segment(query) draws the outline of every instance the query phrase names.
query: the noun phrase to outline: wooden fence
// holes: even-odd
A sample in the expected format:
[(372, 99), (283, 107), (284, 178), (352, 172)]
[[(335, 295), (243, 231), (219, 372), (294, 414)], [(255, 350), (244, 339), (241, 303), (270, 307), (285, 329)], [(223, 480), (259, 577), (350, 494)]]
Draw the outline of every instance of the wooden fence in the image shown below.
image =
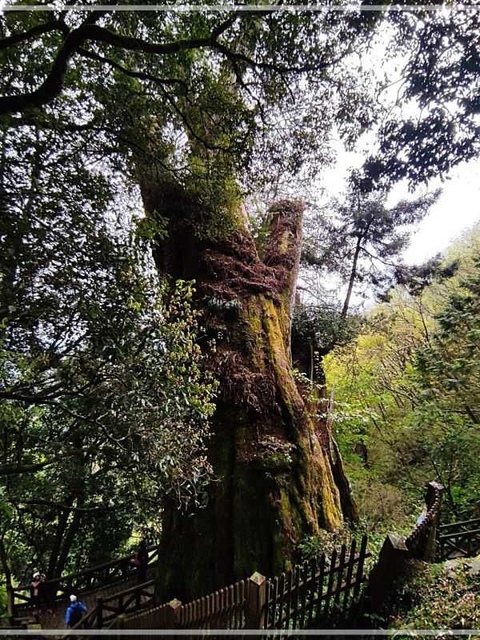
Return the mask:
[(442, 500), (443, 486), (436, 482), (429, 482), (427, 486), (424, 509), (411, 532), (406, 538), (396, 534), (389, 534), (386, 538), (380, 551), (378, 559), (370, 574), (365, 592), (365, 613), (386, 616), (391, 615), (395, 610), (397, 598), (396, 589), (396, 582), (405, 575), (413, 559), (420, 559), (433, 562), (435, 555), (436, 534)]
[(480, 552), (480, 518), (460, 522), (442, 525), (438, 528), (437, 537), (437, 559), (438, 561), (460, 557), (470, 557), (476, 555)]
[(120, 620), (120, 627), (127, 629), (168, 629), (172, 628), (185, 629), (243, 629), (248, 627), (247, 620), (247, 603), (249, 599), (253, 601), (256, 591), (255, 587), (249, 587), (253, 584), (251, 580), (243, 580), (186, 604), (182, 604), (179, 600), (175, 599), (166, 604), (163, 604), (143, 613), (129, 616), (124, 620)]
[(362, 584), (366, 580), (364, 572), (365, 560), (371, 555), (366, 551), (367, 539), (364, 535), (357, 554), (357, 544), (354, 539), (349, 547), (343, 545), (340, 551), (333, 550), (330, 560), (323, 554), (319, 559), (315, 558), (272, 580), (268, 580), (266, 594), (267, 605), (265, 629), (298, 629), (321, 628), (325, 625), (331, 626), (338, 618), (345, 625), (355, 612), (354, 604), (358, 601)]
[(444, 487), (438, 483), (431, 481), (427, 485), (424, 510), (417, 520), (417, 524), (409, 535), (405, 538), (405, 544), (411, 556), (428, 561), (432, 561), (435, 555), (436, 537)]
[(150, 581), (137, 585), (118, 593), (112, 595), (106, 598), (98, 598), (96, 606), (75, 625), (74, 629), (98, 629), (108, 627), (118, 616), (128, 614), (132, 612), (136, 612), (154, 606), (154, 579)]
[[(138, 568), (132, 561), (132, 556), (126, 556), (117, 560), (102, 564), (78, 573), (60, 577), (46, 581), (46, 591), (52, 607), (57, 601), (68, 601), (68, 596), (73, 593), (80, 594), (114, 584), (137, 574)], [(14, 618), (23, 614), (30, 606), (31, 601), (30, 594), (30, 585), (23, 585), (8, 590), (9, 606), (9, 615)], [(153, 563), (158, 556), (158, 546), (148, 548), (148, 563)]]
[(363, 536), (358, 551), (356, 540), (348, 547), (344, 544), (338, 553), (334, 550), (330, 558), (325, 555), (309, 560), (278, 577), (268, 579), (256, 572), (249, 580), (243, 580), (184, 605), (177, 599), (144, 612), (118, 618), (118, 626), (125, 629), (300, 629), (332, 627), (338, 619), (344, 627), (352, 617), (360, 594), (362, 585), (365, 581), (365, 561), (370, 555), (367, 551), (367, 538)]

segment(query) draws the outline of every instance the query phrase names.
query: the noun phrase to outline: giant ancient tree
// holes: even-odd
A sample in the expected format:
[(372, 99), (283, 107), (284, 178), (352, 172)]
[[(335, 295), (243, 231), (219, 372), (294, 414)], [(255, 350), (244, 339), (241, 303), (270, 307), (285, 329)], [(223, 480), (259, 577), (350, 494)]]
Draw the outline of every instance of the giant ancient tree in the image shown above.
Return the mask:
[(104, 11), (78, 14), (72, 11), (3, 15), (0, 48), (3, 69), (0, 114), (5, 128), (37, 126), (75, 132), (91, 155), (115, 157), (125, 173), (139, 185), (146, 213), (143, 233), (151, 238), (156, 267), (171, 279), (196, 280), (196, 305), (203, 311), (204, 345), (220, 385), (209, 450), (216, 476), (203, 509), (194, 513), (178, 511), (174, 505), (165, 504), (164, 538), (159, 585), (161, 596), (198, 594), (256, 569), (272, 575), (293, 561), (295, 545), (303, 535), (339, 526), (344, 512), (352, 512), (348, 494), (340, 495), (337, 482), (346, 488), (337, 459), (333, 462), (328, 431), (312, 421), (292, 375), (290, 348), (290, 325), (301, 239), (302, 203), (294, 201), (279, 201), (270, 210), (270, 232), (261, 246), (255, 245), (242, 204), (243, 194), (270, 179), (315, 171), (326, 161), (330, 127), (350, 142), (371, 122), (369, 84), (356, 63), (364, 40), (372, 31), (373, 14), (263, 12), (117, 13)]
[[(290, 329), (300, 251), (303, 206), (300, 202), (280, 201), (270, 208), (270, 230), (261, 247), (256, 245), (249, 230), (237, 183), (244, 145), (255, 140), (270, 99), (268, 91), (274, 92), (274, 107), (289, 106), (300, 110), (302, 130), (296, 130), (287, 113), (275, 122), (288, 130), (264, 137), (264, 145), (284, 144), (286, 155), (297, 152), (295, 136), (302, 136), (319, 114), (291, 102), (290, 92), (301, 89), (301, 78), (310, 73), (320, 92), (334, 91), (333, 47), (341, 58), (349, 52), (338, 42), (345, 27), (343, 20), (287, 20), (277, 15), (261, 19), (229, 19), (213, 29), (227, 35), (231, 29), (246, 53), (232, 52), (222, 43), (220, 54), (210, 52), (182, 65), (181, 73), (186, 82), (200, 74), (204, 79), (199, 90), (192, 83), (176, 101), (182, 118), (176, 121), (184, 136), (182, 159), (189, 171), (177, 166), (163, 139), (145, 138), (147, 154), (135, 152), (132, 162), (141, 187), (145, 210), (154, 230), (153, 248), (157, 269), (175, 279), (196, 280), (197, 302), (204, 312), (206, 350), (210, 351), (210, 366), (220, 383), (209, 454), (217, 479), (210, 488), (207, 504), (194, 514), (185, 514), (166, 504), (159, 584), (162, 597), (194, 595), (225, 584), (256, 569), (271, 576), (292, 563), (296, 546), (303, 535), (339, 527), (344, 511), (353, 512), (348, 494), (341, 497), (337, 483), (345, 481), (338, 460), (332, 461), (330, 437), (324, 424), (315, 424), (293, 378), (290, 349)], [(278, 52), (280, 34), (289, 27), (292, 43), (303, 35), (307, 40), (311, 69), (297, 62), (298, 50)], [(167, 126), (162, 113), (146, 116), (146, 128)], [(332, 37), (326, 48), (317, 39), (312, 22), (319, 32)], [(268, 34), (275, 39), (275, 48), (267, 52), (261, 41)], [(256, 171), (263, 171), (264, 155), (253, 164)], [(326, 130), (317, 128), (317, 147)], [(337, 116), (324, 106), (324, 118)], [(236, 144), (240, 154), (231, 155)]]

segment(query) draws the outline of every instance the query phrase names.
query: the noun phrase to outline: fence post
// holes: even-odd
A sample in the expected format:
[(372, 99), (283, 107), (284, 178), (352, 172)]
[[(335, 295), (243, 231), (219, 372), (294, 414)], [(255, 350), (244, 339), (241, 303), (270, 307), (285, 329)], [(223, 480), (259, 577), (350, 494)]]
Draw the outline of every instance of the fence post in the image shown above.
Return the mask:
[(167, 603), (166, 618), (166, 629), (175, 629), (177, 625), (178, 621), (179, 612), (182, 605), (181, 601), (176, 598)]
[(261, 629), (265, 628), (266, 608), (266, 592), (267, 580), (262, 574), (255, 572), (249, 579), (247, 583), (245, 615), (246, 619), (246, 629)]
[(369, 613), (381, 613), (388, 601), (393, 583), (403, 572), (410, 555), (403, 536), (391, 533), (387, 535), (380, 552), (378, 560), (370, 573), (366, 590), (366, 607)]
[(8, 615), (9, 617), (11, 622), (13, 622), (15, 606), (14, 605), (15, 598), (14, 593), (13, 587), (9, 584), (7, 586), (7, 607)]
[(103, 598), (97, 598), (97, 602), (96, 606), (97, 612), (97, 628), (101, 629), (102, 627), (103, 629)]
[(422, 560), (433, 562), (436, 554), (436, 547), (437, 533), (444, 488), (441, 484), (432, 481), (427, 484), (425, 501), (427, 510), (435, 509), (427, 539), (426, 538), (422, 556)]

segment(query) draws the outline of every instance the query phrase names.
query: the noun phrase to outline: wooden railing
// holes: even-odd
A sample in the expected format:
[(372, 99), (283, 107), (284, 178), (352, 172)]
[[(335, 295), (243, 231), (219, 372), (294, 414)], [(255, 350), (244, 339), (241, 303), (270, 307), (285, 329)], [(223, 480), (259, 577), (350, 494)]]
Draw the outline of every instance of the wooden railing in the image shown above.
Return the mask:
[(427, 490), (425, 500), (425, 506), (424, 510), (418, 519), (416, 525), (412, 531), (405, 539), (405, 544), (412, 557), (419, 558), (425, 560), (433, 560), (435, 553), (435, 543), (444, 487), (436, 482), (432, 481), (427, 484)]
[(436, 550), (436, 535), (442, 500), (443, 486), (433, 481), (428, 483), (425, 499), (425, 506), (410, 534), (406, 537), (392, 533), (387, 535), (381, 549), (376, 563), (369, 575), (365, 596), (365, 604), (364, 608), (366, 614), (387, 617), (395, 613), (398, 599), (396, 591), (396, 585), (399, 579), (404, 576), (413, 559), (420, 559), (429, 562), (434, 561)]
[[(139, 569), (132, 561), (132, 556), (126, 556), (119, 559), (90, 568), (75, 574), (64, 576), (46, 581), (45, 591), (52, 607), (59, 601), (67, 601), (70, 594), (75, 593), (76, 595), (95, 590), (119, 582), (137, 574)], [(9, 611), (11, 616), (17, 616), (30, 607), (30, 585), (23, 585), (9, 589)], [(158, 546), (148, 548), (148, 564), (152, 563), (158, 556)]]
[(246, 605), (249, 589), (252, 579), (248, 580), (243, 580), (186, 604), (182, 604), (179, 600), (175, 599), (169, 602), (119, 620), (118, 626), (125, 629), (168, 629), (172, 628), (183, 629), (242, 629), (247, 627)]
[(345, 625), (350, 617), (365, 580), (365, 561), (370, 555), (367, 551), (367, 538), (363, 537), (358, 550), (355, 540), (348, 548), (345, 544), (339, 552), (333, 551), (331, 558), (323, 556), (308, 561), (276, 578), (268, 579), (258, 573), (254, 573), (249, 580), (243, 580), (184, 605), (176, 599), (146, 611), (118, 619), (118, 626), (124, 629), (294, 629), (320, 628), (323, 624), (331, 626), (334, 619)]
[(243, 580), (182, 606), (179, 600), (173, 621), (176, 628), (191, 629), (241, 629), (246, 627), (246, 605), (248, 586), (248, 580)]
[(140, 584), (105, 598), (98, 598), (96, 606), (75, 625), (74, 629), (100, 629), (110, 625), (118, 616), (140, 611), (141, 609), (152, 607), (154, 603), (154, 579), (150, 581)]
[(279, 577), (268, 581), (266, 598), (267, 604), (265, 628), (272, 629), (297, 629), (320, 628), (325, 624), (331, 627), (334, 620), (342, 620), (345, 625), (353, 612), (353, 605), (358, 599), (362, 584), (367, 580), (364, 573), (365, 561), (371, 555), (366, 551), (367, 539), (364, 535), (357, 553), (357, 544), (354, 539), (349, 548), (344, 544), (339, 551), (333, 550), (330, 560), (325, 554), (304, 563)]
[(470, 557), (476, 555), (480, 552), (480, 518), (479, 518), (453, 523), (440, 525), (437, 535), (437, 560), (444, 560), (459, 557)]
[[(143, 630), (156, 629), (170, 629), (175, 627), (175, 622), (177, 610), (181, 604), (178, 600), (172, 600), (170, 603), (159, 605), (140, 613), (128, 616), (119, 616), (112, 626), (122, 629), (135, 630), (141, 630), (141, 637), (145, 640), (150, 640), (150, 636)], [(129, 634), (127, 637), (134, 637)], [(158, 640), (158, 635), (154, 638)]]

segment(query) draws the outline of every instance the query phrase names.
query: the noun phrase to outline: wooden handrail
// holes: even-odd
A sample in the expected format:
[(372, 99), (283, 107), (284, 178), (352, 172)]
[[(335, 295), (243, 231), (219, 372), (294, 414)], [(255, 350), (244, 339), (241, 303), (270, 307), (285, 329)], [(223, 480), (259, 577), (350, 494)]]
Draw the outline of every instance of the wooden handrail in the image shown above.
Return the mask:
[[(138, 566), (132, 563), (132, 556), (125, 556), (121, 558), (86, 569), (75, 574), (70, 574), (44, 581), (52, 602), (63, 600), (68, 591), (72, 592), (83, 593), (99, 588), (116, 581), (112, 580), (111, 569), (120, 569), (120, 574), (116, 580), (132, 576), (138, 574)], [(30, 585), (20, 585), (11, 589), (12, 616), (18, 607), (26, 607), (30, 602)], [(149, 564), (158, 557), (158, 546), (152, 546), (147, 549)], [(19, 604), (15, 604), (15, 599), (20, 600)]]
[[(135, 601), (136, 605), (132, 610), (139, 610), (144, 607), (149, 605), (148, 601), (143, 605), (140, 604), (141, 596), (150, 595), (145, 592), (150, 587), (154, 587), (154, 581), (153, 579), (146, 582), (136, 585), (125, 590), (104, 598), (98, 599), (97, 604), (87, 615), (80, 620), (75, 629), (103, 628), (103, 622), (108, 622), (120, 615), (128, 608), (131, 603)], [(129, 596), (134, 596), (130, 601)], [(152, 602), (153, 600), (153, 589), (152, 591)]]
[(439, 530), (442, 531), (453, 528), (468, 525), (477, 524), (475, 523), (480, 523), (480, 518), (476, 518), (474, 519), (466, 520), (453, 523), (442, 524), (439, 526)]
[(445, 540), (466, 537), (471, 536), (475, 536), (480, 534), (480, 529), (468, 529), (470, 530), (446, 533), (442, 533), (438, 535), (438, 540)]

